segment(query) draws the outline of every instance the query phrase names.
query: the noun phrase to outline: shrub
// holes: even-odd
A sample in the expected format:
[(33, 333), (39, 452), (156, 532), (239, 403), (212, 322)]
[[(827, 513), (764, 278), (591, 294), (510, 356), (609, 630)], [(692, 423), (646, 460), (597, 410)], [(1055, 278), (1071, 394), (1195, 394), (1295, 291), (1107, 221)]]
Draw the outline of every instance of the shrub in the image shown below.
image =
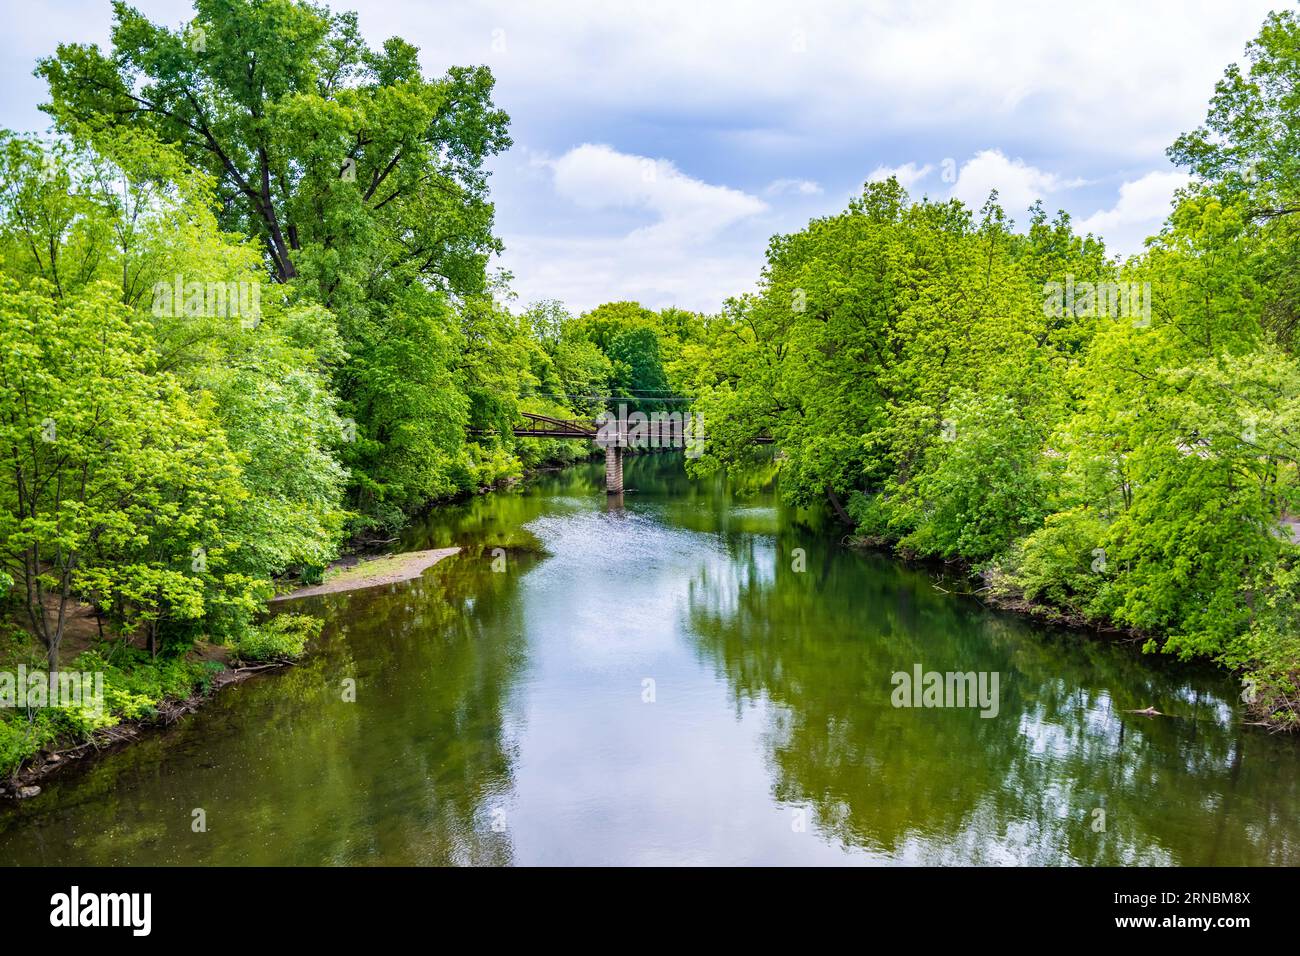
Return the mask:
[(1044, 509), (1041, 469), (1041, 440), (1010, 399), (999, 396), (978, 396), (957, 392), (951, 407), (953, 429), (947, 441), (936, 441), (927, 452), (927, 467), (913, 482), (913, 493), (925, 504), (917, 528), (900, 543), (918, 552), (974, 560), (991, 557), (1005, 550), (1014, 539), (1039, 525)]
[(1262, 571), (1251, 586), (1249, 599), (1255, 613), (1250, 628), (1241, 640), (1235, 643), (1220, 657), (1225, 664), (1245, 669), (1243, 698), (1252, 714), (1265, 720), (1272, 726), (1293, 730), (1300, 729), (1300, 636), (1300, 567), (1294, 554), (1289, 553), (1273, 567)]
[(32, 712), (22, 711), (6, 711), (0, 714), (0, 777), (7, 777), (16, 772), (24, 760), (33, 755), (58, 736), (59, 731), (53, 710), (43, 709)]
[(1042, 527), (1030, 535), (1014, 548), (1006, 567), (1010, 582), (1030, 600), (1043, 600), (1086, 615), (1109, 574), (1116, 572), (1105, 563), (1105, 553), (1097, 553), (1106, 536), (1106, 525), (1084, 507), (1049, 515)]
[(295, 659), (301, 655), (308, 640), (319, 635), (323, 621), (307, 615), (293, 614), (281, 614), (262, 624), (250, 627), (234, 646), (235, 655), (242, 661), (266, 661)]

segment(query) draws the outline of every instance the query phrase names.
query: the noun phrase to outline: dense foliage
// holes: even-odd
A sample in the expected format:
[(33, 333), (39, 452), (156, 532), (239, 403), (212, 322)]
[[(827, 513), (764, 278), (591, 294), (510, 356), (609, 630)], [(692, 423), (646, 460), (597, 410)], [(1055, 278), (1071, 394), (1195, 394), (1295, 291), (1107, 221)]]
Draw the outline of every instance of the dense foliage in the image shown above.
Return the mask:
[[(36, 67), (49, 84), (53, 139), (0, 132), (0, 583), (10, 589), (15, 620), (37, 641), (50, 671), (57, 669), (70, 620), (93, 610), (97, 648), (74, 657), (140, 647), (132, 667), (154, 670), (176, 666), (199, 638), (224, 643), (235, 660), (293, 657), (311, 632), (283, 617), (257, 624), (278, 577), (314, 580), (347, 543), (387, 534), (431, 501), (493, 485), (547, 460), (570, 461), (591, 449), (563, 441), (519, 443), (511, 433), (523, 409), (563, 418), (593, 415), (603, 394), (667, 396), (663, 327), (675, 344), (695, 317), (622, 303), (577, 320), (551, 302), (515, 314), (500, 303), (508, 288), (486, 268), (498, 249), (484, 162), (508, 146), (507, 116), (492, 103), (493, 77), (485, 67), (453, 67), (440, 77), (424, 76), (414, 47), (397, 37), (372, 50), (362, 41), (355, 16), (292, 0), (196, 0), (194, 20), (180, 31), (161, 28), (124, 3), (115, 3), (111, 50), (64, 44)], [(46, 740), (28, 719), (14, 733), (29, 750)]]
[(1257, 709), (1275, 722), (1298, 723), (1296, 508), (1300, 381), (1295, 338), (1300, 238), (1300, 19), (1273, 14), (1248, 50), (1248, 68), (1231, 67), (1216, 90), (1205, 126), (1178, 139), (1169, 155), (1196, 175), (1143, 253), (1122, 263), (1106, 258), (1099, 240), (1075, 235), (1064, 213), (1051, 221), (1035, 206), (1024, 232), (1008, 224), (994, 198), (975, 216), (958, 202), (912, 202), (896, 181), (872, 184), (844, 212), (772, 241), (758, 294), (733, 300), (681, 359), (709, 427), (709, 453), (692, 467), (722, 468), (754, 454), (752, 437), (774, 435), (786, 458), (782, 488), (798, 502), (826, 494), (865, 539), (893, 543), (908, 553), (964, 562), (982, 571), (993, 592), (1052, 604), (1073, 617), (1116, 624), (1181, 657), (1209, 656), (1246, 669)]

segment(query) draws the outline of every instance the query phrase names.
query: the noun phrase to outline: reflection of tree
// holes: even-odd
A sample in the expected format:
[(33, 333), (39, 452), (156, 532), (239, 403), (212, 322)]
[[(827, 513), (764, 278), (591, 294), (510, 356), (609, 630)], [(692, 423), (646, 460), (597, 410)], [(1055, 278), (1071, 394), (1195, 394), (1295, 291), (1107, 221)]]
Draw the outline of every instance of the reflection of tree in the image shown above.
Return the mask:
[(578, 465), (561, 470), (542, 473), (523, 485), (503, 489), (440, 506), (412, 524), (403, 535), (401, 551), (441, 547), (458, 546), (470, 551), (500, 547), (523, 550), (537, 550), (540, 542), (526, 530), (525, 525), (536, 518), (564, 511), (565, 499), (572, 499), (574, 508), (590, 506), (593, 499), (604, 494), (603, 463)]
[[(452, 558), (415, 583), (312, 600), (308, 610), (326, 617), (325, 632), (301, 665), (225, 692), (164, 739), (146, 741), (90, 768), (79, 780), (66, 781), (75, 803), (51, 793), (51, 812), (41, 820), (17, 820), (0, 834), (0, 861), (82, 863), (383, 863), (387, 864), (508, 863), (512, 855), (508, 831), (493, 832), (493, 809), (509, 809), (514, 759), (511, 692), (527, 659), (516, 591), (520, 573), (493, 574), (487, 562)], [(191, 833), (189, 812), (196, 806), (207, 810), (208, 833)], [(356, 703), (343, 701), (341, 681), (356, 679)], [(32, 832), (41, 832), (44, 846), (30, 840)]]
[[(727, 680), (737, 701), (766, 699), (774, 705), (766, 741), (778, 800), (813, 806), (822, 829), (847, 845), (876, 849), (916, 862), (1275, 863), (1300, 860), (1295, 824), (1300, 784), (1282, 769), (1295, 763), (1295, 744), (1237, 729), (1220, 676), (1135, 656), (1131, 648), (1045, 630), (936, 591), (923, 575), (876, 556), (852, 554), (816, 536), (786, 532), (775, 538), (740, 535), (728, 539), (733, 563), (702, 568), (692, 586), (691, 623), (701, 649)], [(1000, 672), (1000, 713), (983, 720), (974, 709), (895, 709), (890, 702), (890, 674), (919, 662), (927, 670)], [(1147, 719), (1123, 712), (1152, 704), (1180, 718)], [(789, 555), (796, 546), (807, 550), (807, 573), (791, 572)], [(1105, 832), (1090, 827), (1095, 807), (1106, 810)]]

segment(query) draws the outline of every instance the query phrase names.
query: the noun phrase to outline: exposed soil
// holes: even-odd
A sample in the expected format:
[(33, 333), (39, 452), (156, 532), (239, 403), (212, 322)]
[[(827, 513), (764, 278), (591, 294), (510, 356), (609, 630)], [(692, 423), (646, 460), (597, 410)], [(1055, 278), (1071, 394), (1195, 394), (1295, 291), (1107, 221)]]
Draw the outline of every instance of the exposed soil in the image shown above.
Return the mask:
[(440, 561), (461, 551), (459, 546), (389, 555), (363, 560), (349, 566), (336, 566), (330, 570), (322, 584), (299, 588), (273, 598), (271, 602), (325, 594), (330, 594), (379, 586), (410, 580), (420, 576), (423, 572)]

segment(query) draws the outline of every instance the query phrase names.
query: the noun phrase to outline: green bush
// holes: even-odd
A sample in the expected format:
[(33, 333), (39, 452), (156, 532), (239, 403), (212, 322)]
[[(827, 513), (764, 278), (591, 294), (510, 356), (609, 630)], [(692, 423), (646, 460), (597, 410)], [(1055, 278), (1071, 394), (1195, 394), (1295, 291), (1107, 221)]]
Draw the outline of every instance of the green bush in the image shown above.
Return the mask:
[(307, 615), (293, 614), (281, 614), (262, 624), (253, 626), (240, 638), (233, 648), (238, 659), (248, 662), (295, 659), (301, 655), (308, 640), (319, 635), (322, 625), (319, 619)]
[(1106, 525), (1086, 509), (1079, 508), (1050, 515), (1042, 527), (1028, 536), (1013, 549), (1006, 568), (1008, 580), (1030, 600), (1048, 602), (1086, 615), (1107, 578), (1116, 571), (1105, 560), (1105, 553), (1100, 551), (1106, 536)]
[(302, 566), (299, 575), (301, 584), (305, 586), (314, 586), (322, 583), (326, 569), (324, 565), (307, 564)]
[(896, 541), (908, 536), (915, 528), (921, 512), (919, 503), (914, 499), (909, 499), (896, 482), (890, 480), (879, 493), (869, 495), (856, 491), (850, 494), (845, 507), (854, 522), (857, 534), (867, 539), (886, 541)]
[(900, 543), (921, 553), (975, 560), (991, 557), (1005, 550), (1014, 539), (1038, 526), (1045, 509), (1041, 473), (1041, 442), (1033, 426), (1025, 420), (1014, 402), (1003, 396), (977, 396), (966, 391), (956, 391), (951, 407), (947, 440), (933, 443), (927, 453), (926, 469), (914, 480), (914, 493), (925, 505), (917, 529)]
[(23, 710), (7, 710), (0, 713), (0, 779), (12, 775), (25, 760), (56, 739), (59, 733), (55, 712), (47, 709), (30, 712)]
[(219, 662), (191, 660), (181, 653), (153, 657), (143, 650), (117, 643), (101, 645), (83, 652), (66, 666), (66, 670), (104, 675), (104, 707), (74, 706), (0, 711), (0, 776), (10, 776), (26, 760), (45, 748), (64, 740), (84, 740), (97, 730), (128, 720), (146, 719), (156, 715), (158, 706), (166, 699), (183, 699), (208, 690), (214, 674), (224, 667)]
[(1252, 714), (1269, 722), (1271, 726), (1293, 730), (1300, 729), (1300, 657), (1300, 558), (1291, 550), (1272, 568), (1262, 570), (1250, 587), (1250, 600), (1255, 612), (1248, 632), (1220, 657), (1225, 664), (1243, 670), (1243, 699)]

